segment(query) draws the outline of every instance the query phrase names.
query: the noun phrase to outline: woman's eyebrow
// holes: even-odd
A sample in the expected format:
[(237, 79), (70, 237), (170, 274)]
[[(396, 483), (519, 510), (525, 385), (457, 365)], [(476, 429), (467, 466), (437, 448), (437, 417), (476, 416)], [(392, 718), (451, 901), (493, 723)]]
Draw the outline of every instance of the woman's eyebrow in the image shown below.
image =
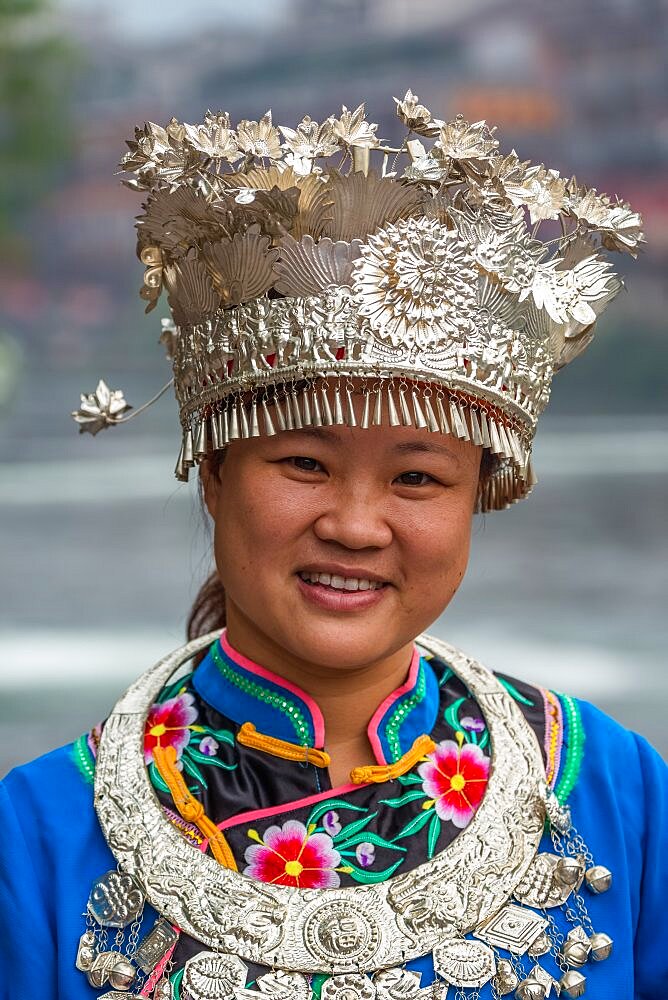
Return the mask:
[(396, 453), (403, 454), (420, 454), (429, 453), (447, 457), (459, 464), (460, 460), (458, 455), (444, 444), (442, 444), (432, 441), (409, 441), (397, 443), (393, 449)]

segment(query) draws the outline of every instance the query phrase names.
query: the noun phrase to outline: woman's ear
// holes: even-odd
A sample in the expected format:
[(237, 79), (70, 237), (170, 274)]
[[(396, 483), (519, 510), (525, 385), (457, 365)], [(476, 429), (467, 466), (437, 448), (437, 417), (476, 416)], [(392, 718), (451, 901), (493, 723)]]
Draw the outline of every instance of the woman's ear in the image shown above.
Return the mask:
[(215, 519), (221, 485), (217, 469), (213, 465), (209, 457), (200, 462), (199, 472), (203, 498), (205, 505), (210, 516)]

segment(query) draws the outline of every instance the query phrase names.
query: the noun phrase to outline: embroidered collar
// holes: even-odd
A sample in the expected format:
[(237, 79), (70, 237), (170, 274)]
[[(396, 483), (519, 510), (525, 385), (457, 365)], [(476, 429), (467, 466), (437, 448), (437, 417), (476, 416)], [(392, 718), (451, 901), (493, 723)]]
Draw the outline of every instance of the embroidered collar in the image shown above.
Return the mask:
[[(261, 733), (300, 745), (323, 749), (325, 743), (324, 720), (318, 705), (306, 692), (234, 650), (224, 630), (194, 674), (193, 684), (200, 696), (220, 712), (239, 725), (250, 720)], [(408, 751), (417, 737), (433, 730), (439, 707), (439, 685), (433, 670), (425, 657), (421, 657), (416, 646), (405, 683), (392, 692), (379, 706), (369, 722), (368, 736), (378, 764), (393, 763)]]

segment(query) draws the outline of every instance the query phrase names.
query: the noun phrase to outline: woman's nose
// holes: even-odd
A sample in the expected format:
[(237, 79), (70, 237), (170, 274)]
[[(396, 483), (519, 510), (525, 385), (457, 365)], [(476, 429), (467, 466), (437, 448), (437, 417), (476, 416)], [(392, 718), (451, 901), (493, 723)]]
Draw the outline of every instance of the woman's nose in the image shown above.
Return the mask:
[(392, 530), (385, 513), (382, 501), (372, 490), (359, 484), (332, 491), (328, 496), (325, 509), (319, 515), (314, 523), (314, 531), (318, 538), (324, 541), (335, 542), (349, 549), (382, 548), (390, 544), (393, 536)]

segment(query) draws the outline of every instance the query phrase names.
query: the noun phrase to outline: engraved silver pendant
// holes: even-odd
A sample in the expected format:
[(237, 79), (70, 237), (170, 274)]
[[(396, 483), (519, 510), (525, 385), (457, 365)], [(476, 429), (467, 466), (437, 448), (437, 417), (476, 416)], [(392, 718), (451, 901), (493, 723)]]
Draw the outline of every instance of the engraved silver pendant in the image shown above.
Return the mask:
[(495, 975), (496, 965), (493, 951), (481, 942), (465, 940), (454, 940), (437, 946), (433, 953), (435, 971), (454, 986), (479, 988), (486, 984)]
[(332, 977), (323, 983), (321, 994), (321, 1000), (374, 1000), (376, 993), (375, 987), (369, 977), (359, 974), (345, 974)]
[(143, 972), (150, 974), (178, 940), (178, 935), (165, 919), (159, 919), (154, 926), (139, 944), (132, 958)]
[(90, 969), (97, 954), (97, 944), (95, 935), (92, 930), (87, 929), (80, 938), (77, 952), (76, 963), (76, 968), (81, 971), (86, 972)]
[(414, 1000), (420, 992), (420, 974), (404, 969), (397, 968), (377, 972), (373, 979), (378, 1000)]
[(243, 961), (235, 955), (211, 952), (200, 952), (186, 962), (181, 986), (182, 993), (191, 1000), (230, 1000), (237, 988), (246, 985), (247, 969)]
[(513, 904), (508, 904), (497, 914), (475, 931), (475, 936), (495, 947), (507, 950), (517, 955), (523, 955), (548, 924), (547, 920), (535, 912)]
[(92, 886), (88, 902), (88, 911), (100, 925), (109, 927), (124, 928), (135, 920), (141, 912), (144, 904), (144, 897), (138, 885), (130, 875), (113, 870), (95, 880)]

